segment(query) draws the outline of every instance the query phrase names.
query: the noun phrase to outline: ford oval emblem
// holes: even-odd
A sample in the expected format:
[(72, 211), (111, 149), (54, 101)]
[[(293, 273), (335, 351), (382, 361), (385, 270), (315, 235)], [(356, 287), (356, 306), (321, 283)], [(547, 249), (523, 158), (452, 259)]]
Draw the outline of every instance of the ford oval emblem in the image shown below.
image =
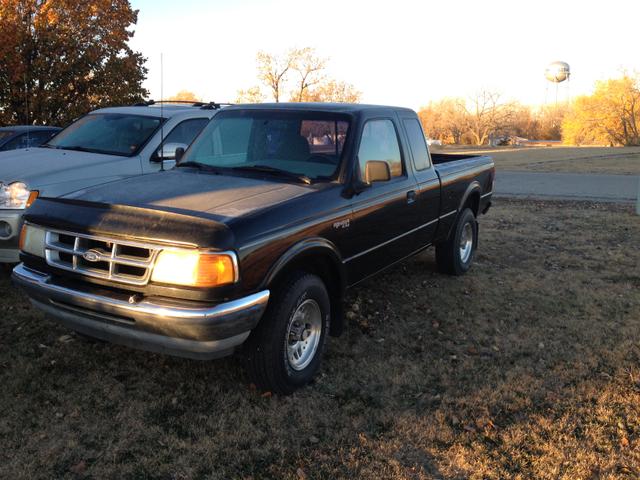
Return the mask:
[(83, 259), (84, 259), (89, 262), (98, 262), (100, 259), (100, 254), (98, 251), (94, 250), (88, 250), (82, 254)]

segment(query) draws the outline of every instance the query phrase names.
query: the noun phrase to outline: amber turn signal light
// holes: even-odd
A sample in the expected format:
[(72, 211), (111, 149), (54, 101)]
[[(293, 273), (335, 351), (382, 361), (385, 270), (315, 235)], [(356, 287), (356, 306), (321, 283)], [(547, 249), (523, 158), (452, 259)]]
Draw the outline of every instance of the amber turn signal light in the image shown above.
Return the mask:
[(37, 190), (33, 190), (35, 191), (31, 191), (27, 200), (26, 207), (27, 208), (29, 208), (38, 197), (39, 193)]

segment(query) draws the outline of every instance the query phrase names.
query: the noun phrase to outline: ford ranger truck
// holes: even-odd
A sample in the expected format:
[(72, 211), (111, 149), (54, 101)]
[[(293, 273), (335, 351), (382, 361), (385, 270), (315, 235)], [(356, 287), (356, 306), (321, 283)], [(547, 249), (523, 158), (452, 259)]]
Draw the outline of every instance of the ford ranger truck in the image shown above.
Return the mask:
[(69, 328), (82, 334), (140, 349), (198, 359), (212, 359), (239, 350), (254, 383), (261, 389), (286, 395), (309, 382), (318, 371), (328, 335), (338, 336), (343, 328), (343, 300), (346, 289), (433, 245), (439, 271), (461, 276), (471, 267), (478, 242), (478, 218), (490, 208), (494, 173), (493, 160), (484, 156), (430, 155), (416, 112), (404, 108), (343, 104), (264, 104), (227, 107), (210, 121), (172, 170), (96, 187), (62, 198), (38, 198), (28, 211), (21, 235), (21, 263), (13, 272), (13, 280), (25, 290), (34, 305)]

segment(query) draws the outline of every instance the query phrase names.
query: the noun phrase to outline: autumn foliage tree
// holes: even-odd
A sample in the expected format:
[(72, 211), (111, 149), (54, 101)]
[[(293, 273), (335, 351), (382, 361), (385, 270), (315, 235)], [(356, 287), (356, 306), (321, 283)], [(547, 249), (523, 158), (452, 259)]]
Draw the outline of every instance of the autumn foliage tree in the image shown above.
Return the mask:
[(640, 145), (640, 77), (625, 74), (620, 78), (597, 82), (593, 95), (577, 97), (570, 111), (566, 116), (562, 124), (563, 139), (565, 143), (579, 145), (583, 144), (618, 145), (624, 146), (635, 145)]
[(192, 92), (187, 90), (180, 90), (174, 95), (167, 98), (166, 100), (170, 101), (191, 102), (198, 102), (202, 101)]
[(464, 99), (456, 98), (447, 98), (437, 102), (433, 102), (419, 110), (418, 115), (421, 121), (424, 130), (430, 138), (437, 139), (445, 143), (460, 144), (465, 133), (465, 118)]
[(129, 28), (137, 22), (137, 11), (133, 10), (128, 0), (0, 0), (0, 123), (31, 123), (64, 124), (94, 108), (117, 104), (129, 104), (145, 97), (148, 92), (141, 86), (147, 71), (144, 66), (145, 58), (127, 45), (134, 33)]

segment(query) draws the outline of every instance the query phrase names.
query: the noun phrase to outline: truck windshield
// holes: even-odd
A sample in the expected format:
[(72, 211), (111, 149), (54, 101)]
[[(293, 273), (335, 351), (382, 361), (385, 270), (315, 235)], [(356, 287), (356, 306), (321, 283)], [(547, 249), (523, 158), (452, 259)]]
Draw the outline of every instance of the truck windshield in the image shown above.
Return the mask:
[(98, 113), (84, 116), (60, 132), (44, 146), (68, 150), (74, 150), (124, 156), (134, 155), (147, 141), (160, 125), (161, 119), (157, 117), (153, 117), (138, 115), (111, 113)]
[(234, 170), (238, 172), (279, 175), (284, 178), (314, 180), (331, 180), (337, 175), (349, 128), (350, 116), (323, 112), (307, 112), (240, 110), (224, 112), (217, 115), (198, 137), (182, 159), (181, 164), (201, 164), (209, 167)]
[(2, 140), (13, 135), (15, 133), (12, 131), (0, 131), (0, 140)]

